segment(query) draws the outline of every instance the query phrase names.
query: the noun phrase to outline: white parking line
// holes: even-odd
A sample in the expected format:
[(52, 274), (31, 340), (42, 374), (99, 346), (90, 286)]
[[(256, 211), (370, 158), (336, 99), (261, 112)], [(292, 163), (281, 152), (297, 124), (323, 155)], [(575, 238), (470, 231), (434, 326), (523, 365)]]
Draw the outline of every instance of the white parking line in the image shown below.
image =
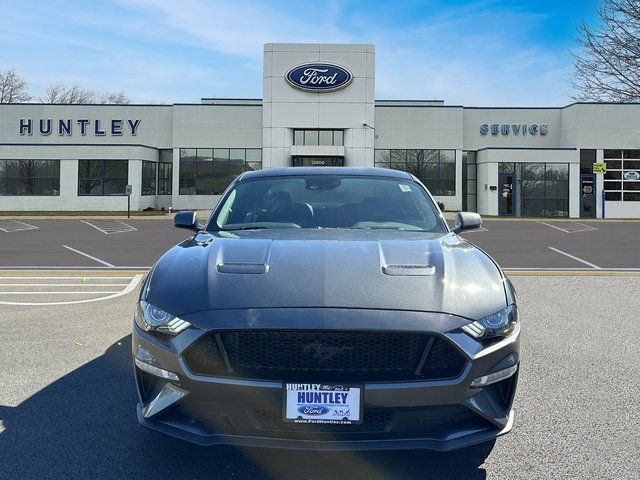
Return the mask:
[(580, 222), (569, 222), (575, 225), (580, 225), (583, 229), (569, 230), (565, 229), (556, 225), (538, 220), (536, 222), (555, 229), (569, 234), (574, 233), (597, 230), (597, 227), (590, 226)]
[[(0, 301), (0, 304), (4, 305), (47, 306), (77, 304), (87, 303), (107, 300), (116, 298), (131, 293), (138, 285), (143, 276), (142, 274), (137, 274), (132, 277), (70, 277), (73, 278), (88, 278), (89, 280), (100, 278), (125, 278), (130, 280), (124, 289), (117, 291), (100, 291), (90, 290), (84, 291), (80, 290), (72, 291), (54, 291), (56, 292), (44, 291), (16, 292), (0, 292), (0, 295), (29, 295), (36, 296), (43, 295), (94, 294), (107, 295), (101, 297), (77, 300), (49, 302), (26, 302)], [(19, 281), (26, 278), (39, 279), (44, 279), (71, 278), (67, 276), (53, 277), (28, 277), (15, 276), (11, 277), (0, 277), (4, 279), (13, 278)], [(45, 285), (53, 287), (59, 285), (54, 283)], [(84, 284), (79, 284), (76, 286), (86, 287), (90, 285)]]
[(79, 220), (82, 222), (96, 229), (105, 234), (125, 233), (126, 232), (137, 231), (137, 228), (119, 220), (93, 220), (89, 221), (83, 220)]
[[(506, 272), (507, 271), (513, 272), (522, 271), (555, 271), (578, 272), (589, 272), (595, 270), (593, 268), (589, 268), (581, 267), (577, 268), (573, 267), (503, 267), (502, 270)], [(631, 268), (607, 267), (603, 267), (596, 269), (602, 272), (640, 272), (640, 268), (636, 268), (632, 267)]]
[[(78, 286), (87, 287), (93, 287), (116, 286), (127, 286), (127, 283), (122, 284), (120, 283), (96, 283), (92, 284), (84, 283), (49, 283), (45, 284), (41, 283), (0, 283), (0, 287), (6, 286), (21, 287), (33, 286), (36, 287), (47, 287), (51, 286), (62, 287), (74, 287)], [(23, 276), (18, 278), (24, 278)]]
[(116, 268), (115, 267), (115, 265), (109, 263), (98, 258), (73, 248), (66, 245), (61, 245), (65, 248), (69, 250), (84, 256), (102, 264), (108, 267)]
[(0, 295), (43, 295), (76, 294), (113, 294), (121, 292), (119, 291), (85, 291), (87, 292), (79, 291), (60, 291), (56, 292), (46, 291), (19, 291), (15, 292), (0, 292)]
[[(124, 279), (129, 280), (133, 277), (129, 276), (93, 276), (89, 277), (85, 276), (21, 276), (23, 275), (18, 276), (14, 275), (15, 276), (0, 276), (0, 280), (15, 279), (45, 279), (49, 280), (58, 279), (80, 279), (82, 280), (86, 278), (95, 279), (116, 279), (120, 280)], [(17, 267), (9, 267), (13, 269)]]
[(0, 220), (0, 230), (5, 231), (3, 232), (9, 233), (21, 231), (35, 230), (39, 229), (39, 227), (22, 222), (15, 220)]
[(480, 232), (485, 232), (490, 230), (482, 226), (480, 228), (465, 231), (463, 235), (465, 235), (469, 233)]
[(549, 246), (548, 247), (548, 248), (556, 252), (566, 256), (575, 260), (591, 267), (595, 269), (601, 270), (603, 268), (594, 264), (575, 256), (563, 251), (553, 247)]
[(1, 269), (20, 270), (66, 270), (70, 271), (77, 270), (125, 270), (123, 271), (132, 270), (149, 270), (153, 267), (149, 266), (113, 266), (109, 267), (105, 266), (91, 266), (93, 267), (82, 266), (49, 265), (36, 266), (32, 265), (24, 266), (8, 265), (2, 265)]

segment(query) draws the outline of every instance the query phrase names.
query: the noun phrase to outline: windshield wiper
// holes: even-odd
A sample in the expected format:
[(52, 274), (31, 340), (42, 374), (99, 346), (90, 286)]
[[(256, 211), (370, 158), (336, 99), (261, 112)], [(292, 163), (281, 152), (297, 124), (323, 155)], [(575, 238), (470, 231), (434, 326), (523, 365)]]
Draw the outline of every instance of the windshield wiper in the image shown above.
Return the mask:
[(418, 228), (391, 227), (387, 226), (368, 226), (364, 227), (350, 227), (353, 229), (376, 230), (391, 230), (396, 231), (417, 232), (425, 232), (426, 230)]
[(232, 228), (224, 228), (220, 230), (223, 231), (229, 231), (248, 230), (256, 230), (265, 229), (268, 227), (260, 226), (256, 226), (246, 225), (244, 226)]

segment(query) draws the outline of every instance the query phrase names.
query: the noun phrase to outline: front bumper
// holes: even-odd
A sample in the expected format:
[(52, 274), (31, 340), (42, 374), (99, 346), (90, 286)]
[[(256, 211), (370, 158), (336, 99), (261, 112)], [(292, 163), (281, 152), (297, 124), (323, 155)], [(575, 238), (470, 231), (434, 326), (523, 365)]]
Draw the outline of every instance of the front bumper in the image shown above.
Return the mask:
[[(192, 328), (173, 338), (162, 340), (134, 327), (132, 342), (134, 355), (177, 375), (178, 381), (155, 376), (134, 366), (139, 396), (137, 412), (139, 422), (146, 427), (201, 445), (216, 445), (220, 444), (324, 450), (378, 450), (423, 448), (443, 451), (457, 449), (490, 440), (511, 430), (514, 416), (512, 409), (518, 374), (482, 388), (470, 388), (473, 379), (519, 364), (519, 328), (508, 338), (486, 348), (465, 334), (450, 331), (467, 321), (440, 314), (408, 314), (404, 312), (386, 312), (374, 322), (370, 321), (374, 312), (332, 311), (324, 310), (322, 322), (315, 322), (306, 315), (304, 329), (337, 328), (332, 318), (342, 319), (341, 326), (349, 325), (349, 330), (420, 331), (439, 336), (454, 345), (467, 360), (463, 373), (454, 379), (364, 383), (363, 423), (359, 425), (299, 425), (282, 423), (283, 399), (283, 384), (279, 381), (252, 380), (198, 375), (189, 370), (182, 355), (191, 344), (208, 331), (207, 321), (184, 318), (203, 329)], [(240, 312), (227, 315), (225, 322), (211, 320), (217, 329), (278, 328), (302, 328), (297, 322), (272, 321), (265, 317), (298, 318), (289, 311), (284, 316), (272, 311), (265, 313), (264, 324), (256, 320), (256, 311), (245, 315)], [(173, 396), (165, 394), (167, 384)], [(345, 322), (345, 315), (353, 317)]]

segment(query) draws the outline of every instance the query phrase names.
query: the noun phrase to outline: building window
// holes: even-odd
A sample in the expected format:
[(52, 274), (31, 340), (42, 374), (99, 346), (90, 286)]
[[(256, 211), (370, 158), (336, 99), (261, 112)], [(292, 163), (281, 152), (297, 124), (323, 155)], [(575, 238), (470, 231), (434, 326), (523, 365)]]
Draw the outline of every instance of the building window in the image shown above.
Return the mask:
[(58, 196), (60, 193), (60, 160), (0, 160), (0, 196)]
[(407, 150), (394, 149), (390, 150), (375, 150), (375, 167), (388, 168), (409, 172), (422, 181), (432, 194), (438, 196), (454, 196), (456, 191), (455, 178), (455, 150)]
[(463, 211), (477, 211), (477, 164), (476, 159), (477, 155), (477, 151), (464, 151), (462, 155), (462, 172), (463, 202)]
[(296, 129), (294, 132), (294, 145), (319, 146), (344, 146), (344, 134), (343, 130), (301, 129)]
[(158, 176), (158, 195), (172, 195), (173, 164), (173, 149), (163, 149), (159, 151)]
[(94, 196), (125, 195), (126, 186), (128, 183), (128, 160), (78, 160), (78, 195), (83, 196)]
[(142, 161), (142, 172), (141, 191), (141, 195), (145, 196), (156, 195), (156, 181), (157, 165), (155, 162), (147, 161)]
[(604, 175), (604, 184), (605, 200), (616, 201), (631, 201), (636, 202), (640, 201), (640, 150), (604, 150), (604, 160), (607, 166), (606, 172)]
[(596, 149), (580, 149), (580, 174), (593, 174), (593, 165), (596, 161)]
[(257, 170), (262, 168), (261, 149), (219, 149), (180, 149), (179, 195), (220, 195), (235, 178), (245, 171)]
[(515, 173), (515, 214), (521, 216), (556, 217), (567, 217), (569, 213), (569, 165), (565, 163), (498, 163), (498, 173)]

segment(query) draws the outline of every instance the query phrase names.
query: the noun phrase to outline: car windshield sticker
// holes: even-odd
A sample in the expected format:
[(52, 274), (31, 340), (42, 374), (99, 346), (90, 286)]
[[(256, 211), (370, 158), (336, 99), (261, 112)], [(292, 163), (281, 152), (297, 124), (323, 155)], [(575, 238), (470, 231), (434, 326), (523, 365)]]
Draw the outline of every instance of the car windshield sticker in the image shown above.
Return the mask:
[(409, 192), (411, 191), (411, 187), (409, 185), (403, 184), (399, 184), (399, 186), (402, 192)]

